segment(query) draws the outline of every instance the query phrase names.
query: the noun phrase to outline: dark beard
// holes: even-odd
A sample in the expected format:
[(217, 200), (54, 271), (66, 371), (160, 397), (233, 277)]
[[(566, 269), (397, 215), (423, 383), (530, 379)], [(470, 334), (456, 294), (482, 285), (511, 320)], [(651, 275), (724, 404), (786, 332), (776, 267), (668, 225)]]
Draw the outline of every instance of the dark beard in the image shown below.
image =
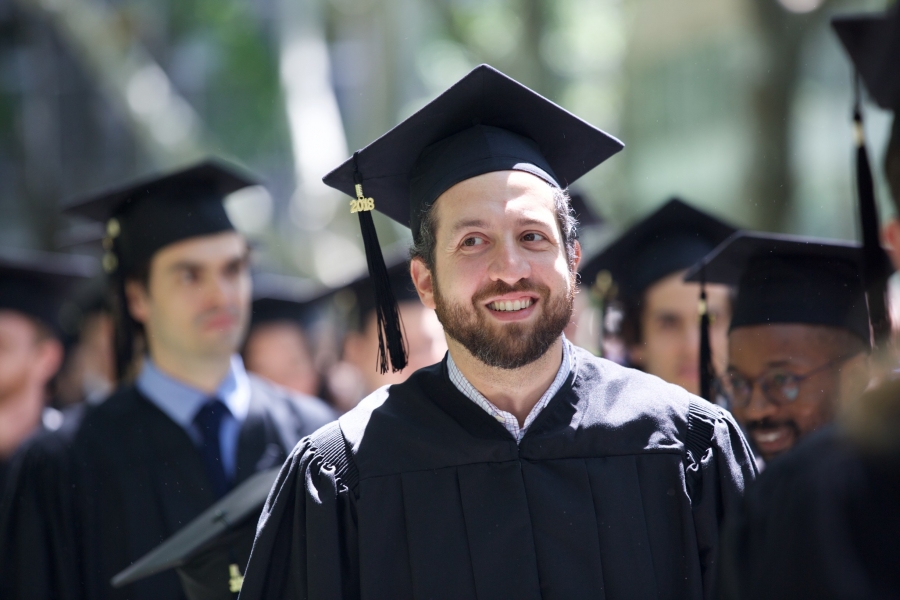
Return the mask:
[[(528, 280), (521, 280), (512, 286), (501, 281), (497, 281), (476, 293), (472, 300), (471, 308), (450, 302), (441, 293), (436, 277), (434, 277), (434, 297), (436, 313), (447, 335), (458, 342), (480, 361), (489, 366), (504, 369), (516, 369), (532, 363), (545, 354), (550, 347), (560, 336), (571, 319), (576, 288), (573, 280), (566, 292), (553, 298), (548, 286), (536, 285)], [(538, 294), (543, 314), (534, 326), (517, 323), (495, 324), (488, 322), (487, 315), (482, 313), (484, 301), (491, 297), (515, 292), (532, 292)]]

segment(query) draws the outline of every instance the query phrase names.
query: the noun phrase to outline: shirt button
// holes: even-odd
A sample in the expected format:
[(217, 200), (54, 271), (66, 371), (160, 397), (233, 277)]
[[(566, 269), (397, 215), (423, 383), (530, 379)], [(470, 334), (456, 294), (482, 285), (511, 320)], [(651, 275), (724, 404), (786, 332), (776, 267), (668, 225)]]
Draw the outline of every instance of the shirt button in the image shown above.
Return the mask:
[(500, 415), (496, 415), (495, 418), (497, 421), (502, 423), (504, 422), (504, 418)]

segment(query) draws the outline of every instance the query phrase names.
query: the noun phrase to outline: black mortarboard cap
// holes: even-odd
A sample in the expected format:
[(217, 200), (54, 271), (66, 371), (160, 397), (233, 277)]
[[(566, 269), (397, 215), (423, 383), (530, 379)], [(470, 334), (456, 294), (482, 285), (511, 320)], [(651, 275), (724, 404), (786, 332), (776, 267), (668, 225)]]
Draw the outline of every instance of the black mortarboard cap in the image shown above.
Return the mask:
[(885, 13), (839, 16), (832, 19), (832, 25), (864, 83), (871, 97), (884, 109), (893, 110), (900, 108), (900, 76), (897, 71), (900, 67), (900, 8), (896, 5)]
[(310, 316), (320, 302), (331, 290), (308, 279), (268, 273), (255, 273), (253, 277), (253, 294), (251, 328), (265, 323), (281, 321), (291, 321), (305, 327)]
[(8, 248), (0, 251), (0, 310), (15, 310), (36, 319), (48, 327), (58, 336), (64, 334), (62, 312), (64, 304), (69, 298), (76, 286), (86, 281), (99, 271), (99, 263), (92, 257)]
[(620, 296), (637, 299), (651, 285), (667, 276), (691, 266), (735, 232), (735, 228), (716, 218), (685, 203), (674, 197), (656, 211), (633, 226), (599, 254), (587, 262), (580, 270), (582, 281), (589, 287), (593, 286), (599, 273), (608, 272), (617, 288)]
[(159, 546), (113, 577), (112, 586), (119, 588), (173, 568), (177, 569), (185, 594), (189, 600), (214, 600), (236, 597), (251, 550), (260, 513), (280, 470), (276, 468), (253, 475)]
[[(732, 312), (731, 329), (754, 325), (792, 323), (838, 327), (856, 334), (868, 344), (870, 340), (870, 327), (861, 271), (863, 260), (862, 247), (857, 243), (786, 235), (741, 231), (729, 238), (690, 270), (684, 278), (688, 281), (699, 281), (702, 275), (707, 282), (737, 286), (737, 296)], [(890, 272), (887, 257), (883, 255), (882, 268), (886, 273)]]
[(104, 267), (108, 272), (126, 276), (145, 265), (157, 251), (168, 245), (189, 238), (234, 230), (222, 201), (232, 192), (256, 184), (252, 178), (237, 168), (217, 160), (208, 160), (174, 172), (144, 179), (69, 203), (64, 209), (66, 213), (83, 217), (106, 224), (107, 241), (103, 242), (108, 253), (104, 258)]
[(863, 80), (873, 98), (884, 108), (895, 109), (900, 105), (900, 78), (897, 73), (900, 62), (900, 9), (895, 7), (885, 14), (834, 18), (832, 24), (854, 63), (857, 74), (854, 83), (853, 121), (855, 134), (857, 195), (863, 253), (862, 275), (867, 294), (875, 349), (880, 350), (889, 344), (892, 328), (887, 296), (887, 279), (880, 267), (883, 259), (880, 243), (880, 228), (875, 191), (865, 139), (859, 78)]
[(351, 211), (358, 212), (377, 303), (382, 371), (386, 370), (385, 348), (389, 351), (392, 369), (402, 368), (406, 361), (396, 304), (392, 296), (369, 210), (376, 209), (411, 229), (414, 239), (418, 239), (422, 219), (433, 202), (446, 190), (464, 180), (493, 171), (518, 170), (531, 173), (557, 187), (565, 187), (623, 148), (622, 143), (488, 65), (480, 65), (420, 110), (347, 160), (324, 178), (326, 184), (356, 198), (351, 204)]

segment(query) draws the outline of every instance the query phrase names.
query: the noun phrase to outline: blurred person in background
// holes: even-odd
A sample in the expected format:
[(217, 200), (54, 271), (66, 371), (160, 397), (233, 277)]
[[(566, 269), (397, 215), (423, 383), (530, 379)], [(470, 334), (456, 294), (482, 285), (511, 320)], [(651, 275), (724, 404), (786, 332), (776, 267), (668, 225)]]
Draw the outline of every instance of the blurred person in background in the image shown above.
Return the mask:
[[(254, 279), (254, 296), (250, 326), (242, 353), (245, 364), (248, 370), (286, 388), (308, 396), (320, 396), (321, 379), (314, 357), (314, 351), (308, 328), (314, 318), (317, 297), (307, 301), (300, 300), (303, 295), (297, 291), (302, 281), (281, 276), (261, 275)], [(293, 279), (293, 285), (287, 281)]]
[(331, 391), (341, 413), (351, 409), (363, 398), (383, 386), (404, 382), (410, 374), (423, 367), (434, 364), (442, 359), (447, 350), (443, 329), (434, 311), (423, 305), (410, 278), (408, 261), (404, 258), (394, 260), (388, 271), (391, 278), (391, 287), (397, 300), (408, 350), (408, 362), (403, 371), (380, 373), (377, 367), (378, 361), (379, 345), (374, 293), (368, 276), (354, 282), (347, 287), (353, 299), (353, 313), (349, 319), (351, 325), (346, 333), (343, 344), (343, 361), (330, 371)]
[(743, 428), (758, 455), (767, 462), (791, 449), (804, 436), (833, 422), (842, 404), (857, 398), (869, 383), (869, 316), (861, 276), (862, 253), (859, 244), (823, 241), (811, 238), (741, 231), (709, 255), (688, 277), (696, 282), (702, 269), (707, 282), (735, 286), (737, 291), (728, 337), (728, 366), (720, 379), (734, 415)]
[(0, 496), (3, 490), (10, 459), (23, 442), (41, 428), (54, 431), (62, 425), (64, 415), (50, 406), (49, 386), (64, 360), (63, 335), (60, 316), (61, 309), (76, 285), (88, 279), (99, 267), (92, 258), (13, 249), (0, 250)]
[(102, 402), (113, 390), (116, 382), (114, 349), (115, 329), (113, 312), (109, 297), (108, 283), (104, 276), (94, 279), (81, 289), (76, 291), (72, 300), (65, 305), (62, 315), (68, 340), (66, 358), (54, 386), (55, 398), (60, 407), (73, 406), (83, 402), (94, 404)]
[[(5, 570), (0, 582), (0, 597), (35, 599), (184, 598), (176, 574), (164, 573), (115, 591), (109, 580), (256, 472), (280, 465), (297, 441), (334, 418), (332, 411), (318, 399), (291, 393), (246, 373), (238, 352), (250, 317), (251, 285), (248, 243), (230, 222), (222, 202), (227, 195), (252, 183), (247, 176), (224, 164), (210, 161), (101, 194), (69, 207), (72, 213), (107, 223), (104, 262), (117, 295), (116, 358), (119, 387), (104, 403), (86, 408), (78, 427), (35, 437), (24, 450), (8, 483), (8, 502), (0, 518), (0, 562)], [(234, 558), (240, 569), (247, 556)]]
[[(633, 226), (599, 254), (588, 261), (580, 270), (583, 286), (588, 290), (596, 290), (598, 279), (605, 289), (598, 291), (606, 297), (605, 305), (617, 304), (622, 313), (618, 334), (623, 341), (628, 365), (682, 387), (694, 395), (699, 394), (699, 326), (698, 313), (700, 285), (683, 281), (684, 271), (736, 231), (733, 227), (677, 199), (671, 199), (659, 209)], [(706, 286), (711, 322), (711, 341), (714, 364), (718, 373), (723, 373), (727, 358), (727, 333), (731, 310), (728, 286), (712, 284)]]
[[(720, 597), (727, 600), (761, 598), (884, 599), (900, 597), (900, 510), (900, 383), (895, 375), (844, 406), (835, 425), (808, 437), (789, 454), (771, 464), (748, 493), (736, 518), (723, 537), (720, 577)], [(900, 9), (896, 5), (886, 13), (835, 18), (832, 23), (872, 98), (883, 108), (895, 112), (885, 163), (885, 169), (895, 209), (900, 213), (900, 119), (896, 118), (900, 102), (897, 67), (900, 62)], [(885, 225), (884, 234), (894, 267), (900, 267), (900, 223), (895, 216)], [(859, 153), (863, 155), (865, 139), (861, 134), (856, 140)], [(858, 177), (866, 178), (868, 165), (861, 161)], [(882, 351), (891, 353), (890, 343)]]

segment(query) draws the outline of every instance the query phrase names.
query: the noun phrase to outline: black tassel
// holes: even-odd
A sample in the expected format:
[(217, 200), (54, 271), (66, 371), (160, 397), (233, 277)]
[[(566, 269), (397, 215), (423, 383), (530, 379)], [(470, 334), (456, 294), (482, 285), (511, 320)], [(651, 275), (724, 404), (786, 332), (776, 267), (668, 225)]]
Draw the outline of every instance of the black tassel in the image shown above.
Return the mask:
[(712, 364), (712, 355), (709, 330), (710, 326), (710, 322), (705, 284), (705, 277), (701, 269), (701, 281), (699, 309), (700, 315), (699, 371), (700, 396), (708, 401), (713, 402), (712, 389), (712, 381), (714, 374), (714, 368)]
[(378, 367), (381, 374), (388, 372), (388, 355), (390, 359), (390, 369), (394, 372), (400, 371), (407, 366), (407, 354), (398, 305), (391, 286), (390, 279), (378, 239), (371, 211), (374, 206), (372, 199), (365, 198), (362, 189), (362, 179), (357, 166), (357, 153), (354, 153), (354, 181), (357, 193), (357, 200), (353, 202), (354, 211), (358, 214), (370, 278), (374, 291), (379, 344)]
[(887, 305), (887, 272), (884, 253), (881, 247), (879, 222), (872, 175), (865, 141), (861, 108), (859, 79), (857, 74), (854, 84), (855, 89), (853, 114), (856, 142), (856, 170), (858, 201), (863, 251), (863, 279), (867, 294), (869, 313), (873, 336), (873, 347), (875, 351), (883, 350), (890, 340), (891, 330), (891, 323)]
[(117, 381), (121, 383), (125, 381), (130, 373), (134, 357), (135, 335), (136, 326), (128, 310), (124, 277), (117, 275), (111, 277), (114, 287), (113, 292), (114, 298), (113, 307), (115, 323), (115, 368)]

